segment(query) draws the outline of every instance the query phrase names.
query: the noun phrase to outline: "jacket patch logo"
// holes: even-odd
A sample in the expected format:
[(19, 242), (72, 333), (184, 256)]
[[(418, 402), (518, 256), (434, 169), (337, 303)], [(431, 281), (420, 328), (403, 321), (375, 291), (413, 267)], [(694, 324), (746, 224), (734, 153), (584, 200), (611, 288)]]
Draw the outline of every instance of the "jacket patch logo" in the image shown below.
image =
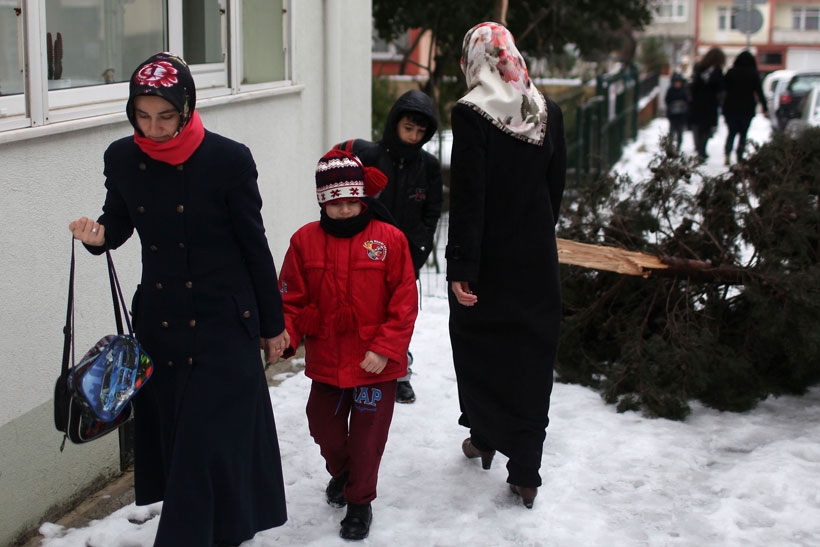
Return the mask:
[(386, 257), (387, 251), (386, 245), (384, 243), (377, 240), (369, 240), (364, 242), (363, 246), (366, 250), (368, 257), (372, 260), (384, 261)]
[(426, 200), (426, 188), (415, 188), (415, 192), (410, 194), (410, 200), (419, 202)]

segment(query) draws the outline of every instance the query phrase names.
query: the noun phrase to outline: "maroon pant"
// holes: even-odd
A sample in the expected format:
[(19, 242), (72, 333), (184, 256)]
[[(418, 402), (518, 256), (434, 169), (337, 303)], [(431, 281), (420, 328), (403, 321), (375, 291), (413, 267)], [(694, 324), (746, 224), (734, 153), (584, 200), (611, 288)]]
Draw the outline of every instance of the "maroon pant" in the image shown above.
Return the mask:
[(349, 470), (349, 476), (344, 490), (346, 502), (354, 504), (367, 504), (376, 498), (378, 471), (391, 424), (395, 401), (397, 381), (393, 380), (363, 386), (343, 389), (324, 383), (313, 381), (306, 409), (310, 432), (326, 462), (326, 468), (334, 478)]

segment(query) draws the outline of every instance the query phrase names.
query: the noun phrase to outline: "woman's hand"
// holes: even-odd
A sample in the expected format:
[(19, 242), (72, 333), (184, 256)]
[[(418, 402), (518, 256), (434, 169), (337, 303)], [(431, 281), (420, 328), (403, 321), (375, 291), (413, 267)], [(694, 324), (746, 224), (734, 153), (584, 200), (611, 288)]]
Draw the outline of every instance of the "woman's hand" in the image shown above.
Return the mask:
[(473, 294), (470, 289), (469, 282), (463, 281), (455, 281), (451, 283), (451, 288), (459, 304), (466, 306), (474, 306), (477, 302), (477, 296)]
[(93, 220), (86, 217), (82, 217), (69, 224), (69, 229), (72, 233), (74, 238), (90, 246), (103, 246), (105, 243), (105, 229), (104, 225), (98, 223)]
[(381, 355), (371, 351), (366, 351), (365, 358), (359, 365), (363, 370), (374, 374), (378, 374), (382, 372), (386, 366), (388, 360), (386, 356)]
[[(274, 338), (261, 338), (260, 343), (260, 347), (263, 349), (266, 363), (276, 362), (290, 346), (290, 337), (287, 331), (285, 330)], [(275, 355), (275, 359), (271, 358)]]

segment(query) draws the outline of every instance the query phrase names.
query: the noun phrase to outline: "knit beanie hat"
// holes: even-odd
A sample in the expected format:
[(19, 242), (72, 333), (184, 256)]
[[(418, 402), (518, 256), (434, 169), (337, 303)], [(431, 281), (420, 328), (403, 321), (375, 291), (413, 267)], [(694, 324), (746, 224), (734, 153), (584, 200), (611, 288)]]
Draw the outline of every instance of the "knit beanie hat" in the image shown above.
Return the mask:
[(163, 52), (151, 56), (137, 67), (131, 77), (129, 85), (129, 98), (126, 107), (126, 112), (129, 120), (134, 128), (138, 130), (134, 112), (134, 98), (141, 95), (158, 96), (168, 101), (179, 112), (181, 119), (180, 130), (184, 127), (191, 117), (195, 108), (196, 96), (195, 84), (189, 68), (183, 59), (171, 53)]
[(363, 198), (376, 196), (387, 185), (387, 177), (377, 168), (363, 165), (357, 156), (343, 150), (332, 149), (320, 159), (317, 165), (315, 174), (317, 199), (320, 206), (339, 199), (356, 199), (361, 201)]

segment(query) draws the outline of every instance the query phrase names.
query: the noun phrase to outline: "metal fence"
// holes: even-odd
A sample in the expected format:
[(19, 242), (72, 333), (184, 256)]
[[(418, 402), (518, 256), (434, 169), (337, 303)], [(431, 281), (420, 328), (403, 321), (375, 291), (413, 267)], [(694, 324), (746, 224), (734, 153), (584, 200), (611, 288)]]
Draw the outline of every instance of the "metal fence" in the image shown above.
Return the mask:
[(641, 81), (636, 67), (631, 65), (614, 74), (597, 77), (595, 96), (579, 104), (575, 103), (576, 97), (571, 97), (561, 102), (565, 115), (565, 124), (568, 152), (568, 177), (574, 177), (578, 185), (586, 177), (594, 177), (609, 170), (620, 158), (624, 144), (637, 136), (640, 99), (657, 85), (657, 75), (651, 75)]

